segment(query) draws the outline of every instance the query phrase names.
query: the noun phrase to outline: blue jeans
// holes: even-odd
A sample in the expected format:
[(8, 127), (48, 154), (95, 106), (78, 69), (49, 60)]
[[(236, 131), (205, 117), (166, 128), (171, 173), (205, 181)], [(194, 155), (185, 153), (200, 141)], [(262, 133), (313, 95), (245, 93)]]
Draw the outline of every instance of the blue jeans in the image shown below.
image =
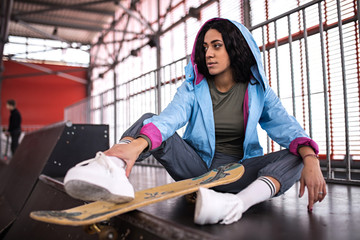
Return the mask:
[[(140, 161), (151, 155), (162, 164), (172, 178), (177, 181), (202, 175), (210, 170), (229, 163), (241, 161), (236, 157), (217, 152), (215, 154), (210, 169), (192, 147), (187, 143), (176, 133), (156, 148), (140, 155), (138, 161)], [(218, 191), (237, 193), (246, 187), (260, 176), (269, 176), (278, 180), (281, 186), (278, 195), (282, 194), (290, 188), (295, 182), (299, 180), (303, 166), (301, 158), (294, 155), (286, 149), (262, 156), (246, 159), (241, 162), (245, 168), (245, 173), (239, 180), (233, 183), (213, 188)], [(146, 113), (128, 129), (123, 133), (122, 138), (127, 136), (135, 138), (139, 135), (144, 120), (155, 115), (151, 113)]]

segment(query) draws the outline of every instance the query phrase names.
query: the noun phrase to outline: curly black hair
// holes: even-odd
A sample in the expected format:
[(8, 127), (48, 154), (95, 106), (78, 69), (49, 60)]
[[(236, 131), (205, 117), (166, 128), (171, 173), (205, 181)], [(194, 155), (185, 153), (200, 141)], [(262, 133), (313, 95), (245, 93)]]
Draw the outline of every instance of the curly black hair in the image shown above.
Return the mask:
[(203, 75), (208, 79), (212, 79), (212, 76), (210, 74), (206, 65), (204, 46), (203, 48), (204, 37), (206, 33), (209, 29), (215, 29), (221, 33), (224, 43), (225, 47), (230, 59), (230, 65), (233, 71), (234, 78), (235, 82), (241, 82), (246, 83), (250, 81), (251, 76), (251, 72), (250, 67), (257, 63), (245, 39), (239, 29), (232, 23), (228, 20), (224, 19), (220, 19), (207, 22), (202, 28), (197, 37), (195, 45), (195, 63), (197, 64), (198, 70)]

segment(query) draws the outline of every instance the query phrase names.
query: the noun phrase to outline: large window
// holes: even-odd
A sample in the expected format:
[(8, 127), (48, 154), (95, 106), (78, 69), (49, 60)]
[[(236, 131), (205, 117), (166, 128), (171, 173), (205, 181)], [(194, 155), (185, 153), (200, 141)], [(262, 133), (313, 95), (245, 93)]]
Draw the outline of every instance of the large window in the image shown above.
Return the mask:
[(9, 59), (21, 61), (52, 62), (60, 63), (75, 66), (79, 66), (88, 67), (90, 58), (89, 53), (90, 46), (73, 43), (70, 45), (67, 43), (55, 40), (21, 37), (13, 36), (9, 36), (9, 40), (4, 49), (4, 56)]

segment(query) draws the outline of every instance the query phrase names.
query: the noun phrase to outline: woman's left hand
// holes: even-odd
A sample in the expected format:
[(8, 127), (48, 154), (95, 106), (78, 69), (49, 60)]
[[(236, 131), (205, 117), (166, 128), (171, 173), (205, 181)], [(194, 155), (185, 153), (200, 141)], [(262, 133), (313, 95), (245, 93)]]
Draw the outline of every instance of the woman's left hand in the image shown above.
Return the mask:
[[(313, 205), (317, 202), (321, 202), (325, 197), (327, 193), (326, 187), (326, 183), (322, 174), (319, 161), (315, 155), (313, 156), (308, 156), (303, 159), (304, 167), (301, 174), (300, 183), (300, 190), (299, 197), (303, 197), (305, 190), (306, 185), (308, 192), (308, 211), (312, 213)], [(300, 155), (305, 156), (304, 153)]]

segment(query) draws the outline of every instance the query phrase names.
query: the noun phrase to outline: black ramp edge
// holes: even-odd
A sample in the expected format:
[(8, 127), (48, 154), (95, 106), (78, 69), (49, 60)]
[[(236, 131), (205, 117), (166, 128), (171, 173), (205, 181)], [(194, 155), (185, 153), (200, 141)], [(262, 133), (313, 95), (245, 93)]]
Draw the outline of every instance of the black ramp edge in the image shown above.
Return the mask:
[(41, 222), (31, 219), (29, 215), (31, 211), (40, 210), (60, 210), (66, 208), (70, 208), (84, 204), (84, 202), (77, 200), (75, 200), (53, 186), (42, 181), (38, 181), (32, 193), (18, 217), (16, 221), (12, 225), (3, 239), (8, 240), (32, 239), (37, 240), (62, 240), (66, 239), (71, 240), (71, 239), (84, 240), (94, 240), (98, 239), (98, 235), (90, 235), (85, 232), (82, 227), (63, 226)]
[(0, 195), (8, 205), (1, 205), (0, 224), (0, 229), (4, 229), (10, 222), (4, 218), (8, 218), (8, 216), (2, 212), (5, 211), (10, 212), (16, 216), (18, 215), (25, 204), (33, 189), (39, 176), (55, 145), (60, 135), (64, 128), (65, 123), (60, 123), (31, 133), (26, 135), (19, 146), (8, 166), (2, 166), (0, 178)]
[[(12, 210), (5, 198), (1, 197), (0, 198), (0, 212), (2, 216), (0, 219), (0, 233), (2, 232), (12, 224), (16, 219), (16, 215)], [(0, 238), (1, 240), (1, 236), (0, 234)]]

